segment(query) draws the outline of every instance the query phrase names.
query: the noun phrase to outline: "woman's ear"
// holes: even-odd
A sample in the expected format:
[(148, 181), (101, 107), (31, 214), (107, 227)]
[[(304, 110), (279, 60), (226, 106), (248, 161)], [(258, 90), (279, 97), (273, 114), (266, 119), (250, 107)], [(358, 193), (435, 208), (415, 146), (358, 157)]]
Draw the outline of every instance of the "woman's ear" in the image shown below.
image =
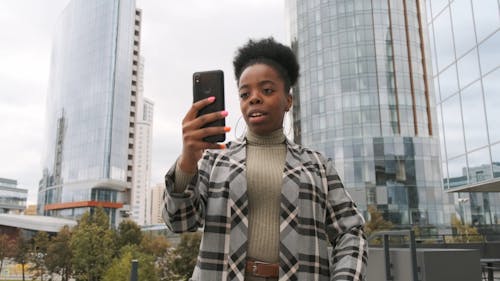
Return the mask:
[(291, 108), (293, 104), (293, 98), (291, 94), (288, 94), (286, 98), (287, 98), (287, 104), (285, 108), (285, 111), (288, 112)]

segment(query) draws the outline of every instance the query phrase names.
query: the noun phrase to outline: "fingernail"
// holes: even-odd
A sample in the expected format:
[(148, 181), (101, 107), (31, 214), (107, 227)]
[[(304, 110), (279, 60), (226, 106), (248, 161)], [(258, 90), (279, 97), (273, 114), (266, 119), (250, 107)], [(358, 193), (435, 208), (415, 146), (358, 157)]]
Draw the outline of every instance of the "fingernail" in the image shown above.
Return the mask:
[(228, 116), (228, 112), (224, 110), (225, 111), (221, 111), (221, 115), (224, 117)]
[(213, 102), (215, 100), (215, 96), (210, 96), (212, 97), (207, 98), (209, 102)]
[(225, 132), (229, 132), (231, 129), (231, 128), (227, 126), (223, 128), (225, 129), (224, 130)]
[(226, 149), (226, 145), (224, 144), (219, 144), (219, 148), (222, 149)]

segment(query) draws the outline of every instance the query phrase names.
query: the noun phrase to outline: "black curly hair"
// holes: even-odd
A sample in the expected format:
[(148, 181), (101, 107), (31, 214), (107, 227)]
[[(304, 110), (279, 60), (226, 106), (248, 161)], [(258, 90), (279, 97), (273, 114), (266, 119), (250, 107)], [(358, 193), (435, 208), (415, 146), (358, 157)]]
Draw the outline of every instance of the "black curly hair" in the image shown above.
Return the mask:
[(280, 75), (284, 82), (286, 92), (288, 93), (290, 89), (297, 81), (299, 74), (299, 65), (296, 57), (291, 48), (275, 41), (273, 37), (268, 38), (256, 41), (251, 39), (244, 45), (238, 49), (233, 61), (234, 73), (237, 81), (238, 81), (243, 71), (250, 66), (258, 63), (262, 63), (273, 67)]

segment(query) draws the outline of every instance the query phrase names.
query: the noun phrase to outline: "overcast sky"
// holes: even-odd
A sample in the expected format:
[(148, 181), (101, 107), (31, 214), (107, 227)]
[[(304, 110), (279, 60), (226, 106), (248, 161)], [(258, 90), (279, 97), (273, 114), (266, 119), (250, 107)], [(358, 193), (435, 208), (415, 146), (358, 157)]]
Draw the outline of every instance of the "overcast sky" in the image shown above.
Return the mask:
[[(136, 0), (138, 8), (143, 10), (141, 53), (145, 60), (144, 95), (154, 101), (152, 180), (152, 185), (162, 182), (164, 174), (181, 151), (181, 121), (192, 101), (191, 72), (202, 70), (224, 69), (226, 81), (226, 105), (229, 115), (225, 122), (234, 129), (227, 137), (234, 140), (235, 132), (241, 134), (243, 127), (235, 128), (237, 120), (240, 115), (231, 63), (235, 50), (250, 38), (262, 38), (271, 36), (287, 45), (284, 0), (186, 0), (180, 1)], [(51, 42), (59, 14), (70, 0), (1, 0), (0, 5), (0, 33), (2, 37), (0, 50), (0, 177), (18, 180), (18, 187), (29, 189), (29, 203), (36, 203), (38, 183), (42, 175), (41, 157), (45, 130), (45, 105), (50, 66)]]

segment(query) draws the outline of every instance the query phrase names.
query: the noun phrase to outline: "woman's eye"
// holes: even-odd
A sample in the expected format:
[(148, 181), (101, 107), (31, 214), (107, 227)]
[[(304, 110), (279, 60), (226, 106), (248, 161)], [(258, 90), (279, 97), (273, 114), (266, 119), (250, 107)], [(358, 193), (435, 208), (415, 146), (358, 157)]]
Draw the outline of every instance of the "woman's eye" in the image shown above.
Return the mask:
[(240, 93), (239, 95), (240, 99), (246, 99), (248, 97), (248, 93), (244, 92), (245, 93)]
[(264, 88), (263, 91), (263, 93), (267, 94), (271, 94), (274, 90), (271, 88)]

